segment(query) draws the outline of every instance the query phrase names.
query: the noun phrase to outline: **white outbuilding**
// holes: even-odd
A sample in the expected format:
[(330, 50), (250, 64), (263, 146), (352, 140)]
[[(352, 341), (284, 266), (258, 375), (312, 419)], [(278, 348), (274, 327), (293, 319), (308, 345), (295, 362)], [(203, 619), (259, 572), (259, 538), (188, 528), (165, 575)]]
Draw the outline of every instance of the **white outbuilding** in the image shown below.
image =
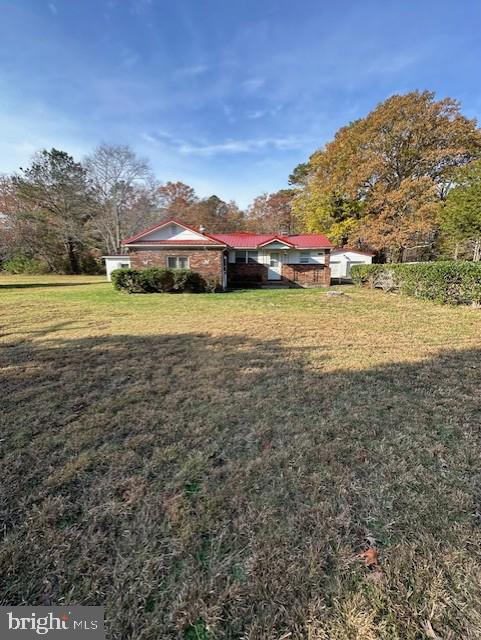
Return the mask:
[(350, 280), (351, 276), (350, 271), (352, 266), (360, 264), (371, 264), (374, 254), (372, 253), (350, 248), (336, 248), (331, 251), (330, 259), (331, 279), (334, 282), (344, 280)]
[(131, 264), (130, 257), (126, 255), (116, 255), (112, 256), (102, 256), (105, 262), (106, 268), (106, 272), (107, 280), (111, 282), (111, 275), (114, 270), (124, 268), (130, 268)]

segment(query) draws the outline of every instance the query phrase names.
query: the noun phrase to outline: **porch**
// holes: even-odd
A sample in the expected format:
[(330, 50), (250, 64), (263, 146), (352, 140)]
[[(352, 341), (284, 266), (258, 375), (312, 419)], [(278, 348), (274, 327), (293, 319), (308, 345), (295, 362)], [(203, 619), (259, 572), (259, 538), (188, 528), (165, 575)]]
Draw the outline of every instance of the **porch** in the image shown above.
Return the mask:
[(227, 280), (228, 287), (239, 288), (251, 288), (269, 286), (283, 286), (295, 288), (300, 287), (313, 287), (330, 286), (330, 268), (324, 264), (299, 264), (281, 263), (277, 272), (273, 272), (269, 265), (258, 263), (228, 263)]

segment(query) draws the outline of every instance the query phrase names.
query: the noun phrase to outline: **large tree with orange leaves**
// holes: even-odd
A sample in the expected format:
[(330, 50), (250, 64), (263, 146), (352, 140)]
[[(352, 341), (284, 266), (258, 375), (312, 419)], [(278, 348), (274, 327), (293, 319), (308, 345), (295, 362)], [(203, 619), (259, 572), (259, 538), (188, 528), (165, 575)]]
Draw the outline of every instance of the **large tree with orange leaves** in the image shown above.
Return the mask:
[(342, 230), (346, 241), (368, 246), (385, 253), (389, 260), (403, 260), (412, 248), (434, 246), (437, 232), (437, 213), (439, 204), (448, 194), (454, 170), (481, 156), (481, 133), (475, 120), (470, 120), (461, 114), (459, 102), (449, 98), (436, 101), (434, 93), (414, 91), (405, 95), (394, 95), (379, 105), (367, 116), (339, 130), (333, 141), (312, 155), (307, 166), (293, 174), (300, 188), (294, 204), (296, 213), (310, 230), (327, 232), (336, 240)]

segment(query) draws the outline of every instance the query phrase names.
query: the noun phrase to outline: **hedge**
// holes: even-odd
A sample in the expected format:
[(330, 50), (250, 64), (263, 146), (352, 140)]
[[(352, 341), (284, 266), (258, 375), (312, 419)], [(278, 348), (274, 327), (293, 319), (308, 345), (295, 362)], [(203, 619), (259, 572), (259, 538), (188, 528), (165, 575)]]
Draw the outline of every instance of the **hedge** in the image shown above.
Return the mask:
[(140, 270), (130, 269), (118, 269), (113, 271), (111, 275), (114, 288), (120, 291), (124, 291), (130, 293), (177, 293), (184, 292), (195, 293), (206, 292), (211, 293), (219, 290), (219, 286), (218, 281), (214, 278), (205, 278), (196, 272), (186, 269), (173, 269), (152, 267)]
[(369, 286), (373, 288), (380, 288), (386, 291), (394, 291), (424, 299), (436, 301), (447, 304), (471, 304), (477, 306), (481, 305), (481, 263), (465, 261), (441, 261), (437, 262), (402, 264), (386, 264), (356, 265), (351, 268), (352, 279), (356, 284)]
[(2, 266), (2, 270), (11, 274), (24, 274), (35, 275), (48, 273), (49, 269), (47, 264), (41, 260), (24, 257), (26, 256), (17, 255), (5, 261)]

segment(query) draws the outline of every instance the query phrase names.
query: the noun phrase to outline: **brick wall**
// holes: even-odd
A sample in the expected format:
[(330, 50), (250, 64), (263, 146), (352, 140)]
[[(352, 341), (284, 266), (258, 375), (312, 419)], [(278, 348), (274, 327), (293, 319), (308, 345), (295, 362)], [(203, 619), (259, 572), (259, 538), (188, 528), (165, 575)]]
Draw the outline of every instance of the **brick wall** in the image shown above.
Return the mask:
[(260, 264), (242, 264), (228, 263), (228, 282), (229, 286), (259, 286), (267, 282), (267, 266)]
[(330, 286), (330, 269), (327, 265), (304, 264), (284, 264), (282, 267), (282, 281), (295, 286)]
[(282, 264), (281, 280), (277, 281), (269, 281), (267, 266), (262, 264), (236, 264), (230, 263), (228, 266), (228, 286), (259, 286), (267, 284), (269, 282), (277, 282), (295, 287), (324, 286), (330, 286), (330, 269), (327, 265), (321, 264)]
[(136, 269), (141, 269), (149, 267), (167, 267), (167, 258), (175, 256), (187, 257), (189, 260), (189, 268), (205, 277), (215, 277), (221, 285), (222, 283), (223, 250), (219, 249), (185, 249), (163, 248), (149, 249), (129, 247), (129, 254), (131, 261), (131, 268)]

